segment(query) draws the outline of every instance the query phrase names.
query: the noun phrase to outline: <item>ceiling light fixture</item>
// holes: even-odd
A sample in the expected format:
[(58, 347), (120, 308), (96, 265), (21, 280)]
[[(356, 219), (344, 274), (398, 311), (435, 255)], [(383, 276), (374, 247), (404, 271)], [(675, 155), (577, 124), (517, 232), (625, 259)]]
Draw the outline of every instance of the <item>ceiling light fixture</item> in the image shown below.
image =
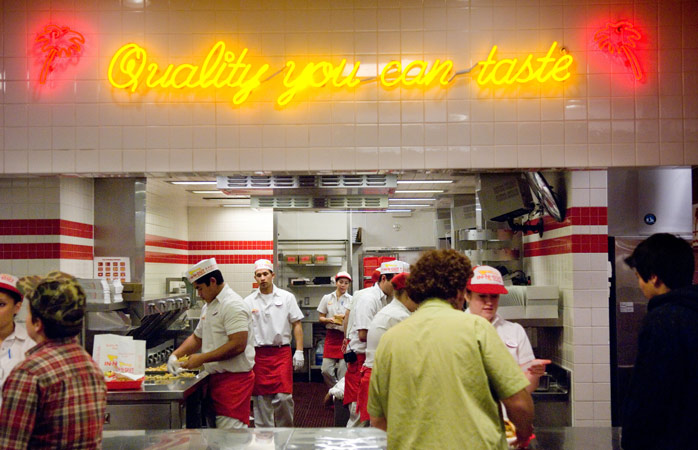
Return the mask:
[(171, 184), (178, 185), (215, 185), (218, 183), (215, 181), (170, 181)]
[(228, 208), (250, 208), (250, 204), (249, 203), (247, 204), (228, 204), (220, 205), (221, 207)]
[(423, 208), (426, 207), (430, 207), (433, 205), (423, 204), (404, 204), (400, 203), (398, 204), (394, 204), (390, 206), (406, 207), (404, 208), (419, 207)]
[(430, 198), (424, 197), (426, 198), (389, 198), (388, 201), (391, 202), (396, 201), (394, 202), (401, 201), (399, 202), (406, 201), (418, 201), (431, 202), (437, 200), (434, 198)]
[(191, 190), (193, 191), (188, 191), (194, 194), (219, 194), (223, 195), (224, 193), (218, 190)]
[(398, 194), (403, 193), (401, 194), (405, 194), (434, 193), (442, 193), (445, 191), (443, 190), (422, 190), (417, 189), (413, 190), (395, 190), (394, 193)]
[(399, 180), (398, 179), (397, 184), (448, 184), (453, 183), (453, 180)]

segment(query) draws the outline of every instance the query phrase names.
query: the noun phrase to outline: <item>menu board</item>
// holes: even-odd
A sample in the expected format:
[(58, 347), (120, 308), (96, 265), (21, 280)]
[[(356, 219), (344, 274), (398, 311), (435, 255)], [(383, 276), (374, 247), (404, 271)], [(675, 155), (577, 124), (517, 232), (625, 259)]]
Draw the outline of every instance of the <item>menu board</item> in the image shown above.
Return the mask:
[(94, 278), (109, 280), (119, 280), (122, 282), (131, 282), (130, 271), (130, 257), (94, 257)]

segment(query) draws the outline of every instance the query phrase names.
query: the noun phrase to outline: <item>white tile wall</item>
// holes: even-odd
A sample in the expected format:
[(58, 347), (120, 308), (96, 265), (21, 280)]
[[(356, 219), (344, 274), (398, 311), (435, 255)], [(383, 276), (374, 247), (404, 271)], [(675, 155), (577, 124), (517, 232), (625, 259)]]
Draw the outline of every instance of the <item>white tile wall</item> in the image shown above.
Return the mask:
[[(200, 2), (195, 4), (123, 3), (106, 0), (86, 2), (4, 2), (2, 34), (4, 70), (0, 141), (1, 173), (88, 173), (189, 172), (199, 170), (337, 170), (336, 159), (324, 155), (329, 148), (356, 155), (349, 168), (376, 170), (359, 155), (378, 153), (391, 159), (381, 159), (378, 168), (445, 168), (590, 167), (691, 164), (698, 159), (696, 147), (682, 144), (697, 140), (698, 101), (695, 50), (680, 37), (690, 35), (698, 4), (690, 0), (676, 0), (671, 8), (639, 0), (615, 4), (572, 0), (558, 4), (530, 4), (476, 2), (384, 3), (303, 1), (262, 3), (251, 9), (243, 2)], [(391, 59), (454, 60), (455, 70), (465, 70), (486, 55), (495, 43), (500, 58), (543, 52), (553, 39), (565, 46), (576, 60), (573, 76), (562, 85), (533, 83), (513, 88), (481, 88), (472, 80), (478, 71), (457, 77), (447, 88), (414, 89), (410, 88), (384, 89), (369, 80), (352, 89), (324, 87), (302, 92), (284, 109), (274, 106), (285, 73), (268, 80), (241, 106), (231, 105), (230, 92), (164, 92), (156, 90), (131, 94), (113, 89), (105, 79), (109, 58), (120, 45), (133, 40), (147, 48), (149, 58), (162, 63), (198, 63), (216, 39), (223, 39), (235, 51), (247, 45), (247, 61), (256, 65), (269, 61), (272, 74), (293, 58), (301, 64), (314, 59), (362, 61), (361, 76), (374, 76)], [(39, 27), (50, 17), (83, 32), (88, 40), (77, 64), (62, 65), (50, 75), (47, 85), (36, 86), (40, 65), (30, 47)], [(647, 80), (635, 83), (623, 63), (596, 49), (591, 35), (608, 21), (627, 14), (644, 35), (636, 50)], [(39, 153), (49, 149), (93, 151), (93, 153)], [(432, 158), (435, 147), (449, 145)]]

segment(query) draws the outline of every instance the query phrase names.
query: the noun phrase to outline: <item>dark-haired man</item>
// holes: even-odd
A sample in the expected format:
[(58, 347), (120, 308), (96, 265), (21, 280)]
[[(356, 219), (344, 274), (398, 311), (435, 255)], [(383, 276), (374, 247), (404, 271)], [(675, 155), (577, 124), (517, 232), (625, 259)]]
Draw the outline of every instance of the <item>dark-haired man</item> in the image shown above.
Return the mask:
[(83, 289), (73, 277), (61, 272), (52, 272), (44, 277), (35, 276), (21, 278), (16, 286), (30, 305), (26, 325), (28, 334), (38, 344), (26, 353), (26, 359), (15, 367), (3, 386), (3, 402), (0, 414), (0, 449), (86, 449), (101, 448), (103, 423), (106, 406), (106, 389), (103, 373), (75, 338), (81, 331), (85, 313), (86, 298)]
[[(251, 395), (255, 379), (253, 370), (255, 354), (253, 343), (251, 311), (240, 296), (231, 289), (224, 280), (214, 257), (200, 262), (188, 270), (185, 274), (205, 303), (202, 309), (199, 323), (194, 331), (171, 355), (168, 362), (168, 370), (176, 374), (181, 370), (203, 366), (210, 375), (209, 379), (210, 395), (216, 417), (216, 427), (224, 429), (248, 428), (249, 423)], [(187, 361), (179, 363), (178, 358), (189, 354)]]
[(638, 352), (630, 388), (624, 407), (622, 429), (622, 447), (627, 450), (692, 448), (696, 445), (695, 430), (697, 414), (695, 409), (698, 403), (698, 287), (692, 285), (695, 264), (692, 248), (686, 241), (670, 234), (654, 234), (638, 245), (631, 255), (624, 261), (637, 272), (638, 284), (644, 295), (649, 300), (648, 311), (639, 335)]

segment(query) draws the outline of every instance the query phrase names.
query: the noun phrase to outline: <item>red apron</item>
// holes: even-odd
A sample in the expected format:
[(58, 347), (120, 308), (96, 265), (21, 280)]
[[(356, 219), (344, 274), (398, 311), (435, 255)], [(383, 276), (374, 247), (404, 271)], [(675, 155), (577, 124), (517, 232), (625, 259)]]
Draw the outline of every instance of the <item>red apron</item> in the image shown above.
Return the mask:
[(367, 408), (369, 393), (369, 387), (372, 368), (362, 367), (361, 372), (361, 376), (358, 394), (357, 397), (357, 409), (360, 415), (360, 420), (365, 421), (370, 420), (370, 417)]
[(216, 415), (231, 417), (249, 425), (250, 409), (250, 401), (255, 379), (254, 371), (234, 373), (228, 372), (210, 374), (209, 381), (210, 394), (214, 409)]
[(286, 345), (281, 347), (255, 347), (255, 364), (254, 368), (255, 378), (255, 383), (252, 395), (269, 395), (279, 393), (286, 393), (291, 394), (293, 390), (293, 375), (292, 356), (290, 352), (290, 346)]
[(323, 358), (339, 359), (343, 359), (342, 345), (344, 338), (344, 333), (338, 330), (328, 329), (327, 332), (323, 352)]
[(345, 391), (343, 404), (346, 405), (357, 401), (357, 397), (361, 375), (360, 370), (365, 360), (365, 353), (357, 353), (357, 361), (347, 364), (347, 371), (345, 375)]

